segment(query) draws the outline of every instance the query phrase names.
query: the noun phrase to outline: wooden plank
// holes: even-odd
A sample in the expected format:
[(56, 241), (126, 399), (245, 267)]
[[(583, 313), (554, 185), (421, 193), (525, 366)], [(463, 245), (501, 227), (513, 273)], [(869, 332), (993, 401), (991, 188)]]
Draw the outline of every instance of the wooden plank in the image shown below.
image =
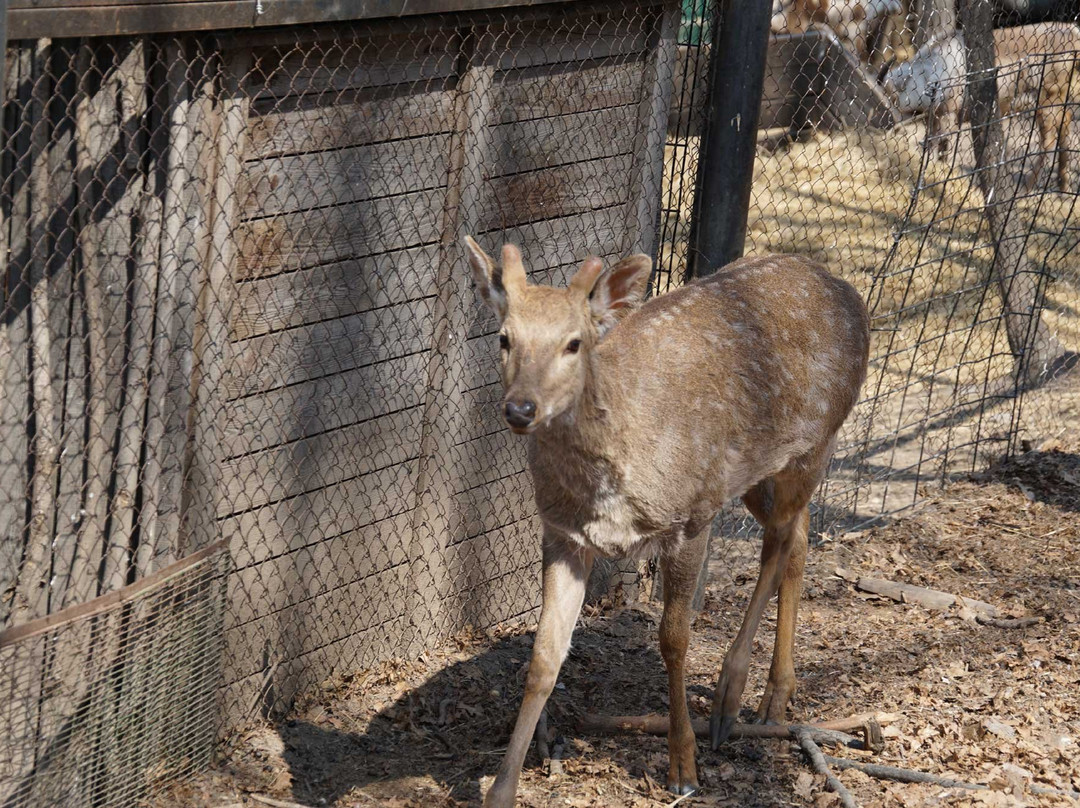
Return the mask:
[(395, 34), (365, 35), (361, 29), (347, 32), (337, 41), (318, 41), (310, 44), (293, 42), (282, 47), (257, 47), (251, 50), (253, 67), (247, 81), (253, 101), (305, 94), (328, 97), (350, 88), (413, 84), (417, 86), (453, 75), (456, 69), (455, 30), (430, 30), (424, 35), (412, 34), (406, 26), (400, 26)]
[(189, 445), (189, 478), (184, 490), (184, 525), (189, 534), (186, 538), (191, 549), (205, 546), (218, 537), (216, 515), (230, 507), (226, 496), (231, 480), (223, 467), (220, 434), (220, 415), (231, 386), (232, 357), (229, 333), (238, 245), (234, 233), (241, 212), (236, 192), (243, 165), (249, 100), (238, 84), (250, 65), (248, 55), (240, 52), (229, 59), (220, 86), (210, 69), (201, 78), (195, 95), (208, 126), (205, 138), (208, 164), (214, 166), (204, 180), (210, 232), (204, 264), (206, 271), (201, 283), (193, 351), (196, 361), (192, 376), (193, 414)]
[(632, 164), (630, 157), (620, 156), (495, 178), (490, 181), (491, 195), (483, 201), (479, 221), (481, 230), (501, 229), (534, 221), (556, 218), (626, 203), (629, 191), (627, 173)]
[(231, 371), (225, 383), (225, 393), (230, 398), (258, 393), (425, 350), (429, 345), (432, 323), (429, 300), (420, 300), (253, 338), (236, 343)]
[(445, 190), (435, 189), (392, 197), (260, 219), (239, 224), (236, 235), (240, 248), (236, 279), (244, 280), (327, 263), (358, 258), (379, 253), (400, 250), (438, 240)]
[(504, 527), (535, 515), (537, 511), (531, 474), (526, 470), (454, 494), (455, 504), (454, 510), (457, 520), (452, 527), (452, 534), (456, 542)]
[(327, 23), (332, 21), (375, 20), (388, 17), (408, 17), (480, 9), (492, 9), (512, 6), (518, 9), (532, 5), (549, 4), (552, 0), (457, 0), (450, 6), (444, 0), (357, 0), (344, 4), (329, 4), (324, 0), (293, 0), (285, 4), (265, 4), (262, 14), (253, 14), (250, 0), (83, 0), (44, 0), (41, 7), (34, 6), (30, 0), (17, 0), (9, 13), (8, 40), (48, 37), (109, 36), (152, 33), (172, 34), (184, 31), (223, 31), (227, 29), (267, 28), (271, 37), (279, 38), (283, 29), (295, 37), (295, 26)]
[(632, 174), (634, 180), (631, 200), (627, 211), (626, 232), (622, 247), (623, 254), (644, 253), (652, 257), (656, 252), (656, 242), (661, 203), (668, 110), (670, 106), (673, 76), (675, 67), (675, 49), (681, 8), (677, 2), (668, 2), (657, 25), (656, 46), (643, 80), (642, 95), (633, 129), (635, 163)]
[(235, 627), (365, 578), (406, 562), (411, 517), (408, 512), (322, 541), (306, 545), (237, 571), (228, 579), (228, 602), (235, 605), (226, 615), (226, 630)]
[[(128, 582), (130, 567), (135, 563), (130, 551), (137, 541), (136, 506), (142, 457), (156, 294), (162, 218), (162, 200), (146, 186), (145, 177), (140, 173), (131, 175), (129, 189), (138, 199), (131, 225), (131, 241), (132, 276), (130, 284), (130, 308), (128, 316), (128, 348), (123, 379), (124, 395), (116, 446), (115, 475), (116, 490), (112, 502), (110, 550), (106, 557), (103, 584), (107, 591), (121, 587)], [(124, 118), (141, 119), (146, 111), (146, 41), (140, 40), (132, 48), (130, 72), (124, 72), (121, 101)], [(144, 132), (133, 133), (129, 146), (139, 155), (148, 151)], [(146, 176), (153, 177), (158, 162), (151, 155)]]
[(439, 134), (334, 150), (268, 158), (248, 163), (242, 176), (238, 195), (242, 201), (242, 214), (246, 219), (361, 201), (440, 187), (446, 180), (446, 157), (449, 135)]
[(416, 504), (410, 539), (410, 574), (413, 584), (406, 597), (406, 611), (417, 632), (410, 639), (413, 647), (429, 644), (441, 635), (447, 621), (439, 606), (447, 585), (442, 549), (450, 538), (452, 492), (458, 487), (456, 458), (450, 453), (463, 413), (460, 394), (462, 339), (466, 317), (466, 295), (471, 292), (459, 277), (462, 240), (477, 227), (484, 186), (483, 165), (489, 158), (491, 148), (490, 105), (494, 68), (477, 64), (479, 55), (475, 50), (461, 57), (467, 64), (457, 88), (454, 106), (454, 135), (448, 166), (451, 179), (448, 186), (435, 285), (432, 338), (426, 371), (427, 382), (419, 453)]
[(641, 53), (648, 49), (647, 10), (632, 24), (627, 24), (626, 19), (607, 10), (602, 12), (542, 19), (518, 23), (507, 33), (503, 30), (495, 41), (498, 49), (482, 56), (482, 64), (502, 70), (527, 68), (536, 66), (604, 59)]
[(494, 160), (485, 173), (491, 177), (536, 170), (562, 164), (579, 163), (595, 159), (623, 154), (633, 151), (635, 142), (634, 134), (637, 112), (636, 106), (621, 106), (554, 117), (538, 118), (495, 126), (491, 136)]
[(318, 648), (311, 652), (288, 659), (277, 658), (275, 648), (257, 635), (246, 636), (239, 632), (232, 642), (253, 646), (262, 641), (268, 653), (255, 671), (221, 688), (224, 717), (229, 726), (239, 727), (252, 720), (280, 714), (290, 707), (295, 696), (325, 680), (335, 670), (364, 670), (398, 653), (403, 644), (407, 623), (404, 618), (397, 617)]
[(31, 445), (34, 472), (30, 480), (30, 517), (23, 560), (12, 610), (14, 623), (18, 625), (43, 615), (47, 611), (55, 498), (55, 477), (59, 451), (57, 437), (50, 326), (50, 299), (47, 269), (49, 202), (48, 146), (49, 130), (47, 115), (48, 94), (51, 89), (47, 70), (50, 42), (41, 41), (34, 46), (31, 75), (32, 89), (29, 119), (30, 135), (29, 174), (29, 261), (27, 281), (29, 285), (30, 383), (34, 429)]
[(47, 150), (48, 177), (46, 271), (48, 277), (51, 348), (50, 363), (53, 369), (53, 395), (57, 403), (54, 429), (58, 442), (56, 506), (49, 528), (53, 537), (47, 612), (58, 608), (70, 573), (73, 545), (70, 537), (79, 520), (83, 477), (83, 449), (85, 401), (83, 386), (85, 378), (83, 349), (74, 286), (76, 271), (74, 213), (75, 203), (71, 105), (75, 91), (73, 74), (63, 72), (73, 55), (70, 45), (53, 43), (48, 56), (47, 70), (55, 79), (52, 85), (48, 114), (49, 140)]
[(265, 645), (270, 642), (274, 656), (281, 660), (293, 659), (401, 616), (406, 591), (411, 587), (406, 563), (289, 606), (276, 612), (262, 615), (255, 620), (226, 630), (225, 637), (229, 650), (224, 659), (224, 679), (227, 685), (261, 669)]
[(438, 247), (431, 245), (408, 250), (382, 254), (352, 261), (340, 262), (254, 280), (238, 285), (232, 331), (233, 339), (243, 339), (319, 321), (342, 317), (420, 298), (431, 294)]
[(507, 71), (501, 74), (493, 88), (492, 123), (502, 124), (634, 104), (638, 101), (646, 62), (646, 53), (589, 63), (576, 62)]
[(142, 483), (142, 533), (136, 555), (137, 574), (141, 576), (169, 563), (174, 558), (173, 545), (179, 531), (179, 510), (187, 432), (187, 412), (190, 401), (190, 379), (186, 370), (192, 366), (191, 347), (193, 342), (195, 282), (191, 278), (191, 237), (193, 229), (203, 229), (199, 216), (191, 219), (192, 226), (185, 226), (191, 209), (184, 196), (191, 193), (191, 166), (197, 158), (192, 152), (192, 113), (187, 76), (188, 64), (178, 42), (167, 42), (163, 50), (167, 66), (163, 94), (165, 107), (159, 120), (168, 142), (163, 155), (164, 209), (167, 213), (162, 224), (151, 363), (151, 380), (148, 394), (146, 452)]
[(221, 520), (220, 529), (238, 568), (260, 563), (273, 556), (340, 535), (411, 510), (415, 502), (416, 462), (410, 461), (362, 476)]
[(224, 491), (219, 504), (218, 517), (226, 516), (327, 486), (414, 458), (418, 452), (421, 411), (413, 408), (224, 462), (222, 471)]
[(484, 436), (458, 444), (455, 448), (455, 456), (459, 458), (459, 492), (485, 484), (491, 483), (501, 478), (516, 474), (526, 469), (527, 449), (527, 442), (519, 436), (515, 436), (507, 430)]
[(417, 406), (421, 403), (426, 380), (423, 370), (427, 360), (425, 351), (412, 355), (358, 368), (272, 391), (227, 402), (222, 415), (222, 436), (224, 457), (231, 458), (387, 414)]
[(413, 92), (403, 96), (381, 97), (342, 103), (340, 98), (322, 100), (311, 106), (281, 102), (264, 112), (252, 114), (249, 124), (249, 159), (277, 157), (289, 154), (335, 149), (447, 132), (451, 127), (453, 91), (440, 89)]
[[(453, 582), (453, 590), (460, 595), (469, 592), (469, 599), (476, 597), (477, 593), (469, 591), (481, 588), (484, 583), (537, 565), (541, 562), (542, 544), (540, 540), (542, 525), (539, 516), (532, 516), (523, 520), (451, 545), (447, 550), (447, 566)], [(540, 581), (535, 581), (534, 585), (538, 587)], [(534, 539), (522, 541), (523, 537)]]

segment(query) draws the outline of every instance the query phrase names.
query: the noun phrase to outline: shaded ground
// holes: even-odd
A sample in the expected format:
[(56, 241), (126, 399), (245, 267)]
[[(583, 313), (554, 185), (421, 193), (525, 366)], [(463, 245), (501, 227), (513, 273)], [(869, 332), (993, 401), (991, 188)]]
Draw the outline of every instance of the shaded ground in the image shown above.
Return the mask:
[[(870, 710), (897, 713), (877, 761), (995, 785), (995, 791), (963, 792), (872, 780), (856, 772), (839, 774), (862, 805), (1071, 805), (1069, 798), (1027, 795), (1014, 787), (1028, 781), (1059, 789), (1080, 789), (1080, 444), (1074, 432), (949, 487), (916, 513), (879, 528), (832, 538), (811, 552), (798, 636), (799, 687), (792, 714), (800, 720), (835, 718)], [(310, 806), (453, 806), (478, 804), (481, 778), (495, 773), (514, 718), (531, 641), (531, 626), (465, 636), (414, 663), (395, 662), (338, 677), (297, 705), (286, 721), (249, 730), (213, 772), (164, 796), (156, 805), (255, 806), (251, 793)], [(666, 712), (666, 682), (655, 641), (659, 610), (647, 603), (585, 614), (551, 706), (552, 722), (566, 738), (564, 774), (550, 777), (537, 760), (529, 758), (518, 803), (523, 806), (669, 806), (673, 798), (663, 790), (667, 758), (665, 739), (642, 736), (587, 738), (574, 734), (574, 717), (583, 711), (607, 714)], [(833, 805), (835, 800), (788, 742), (737, 742), (715, 753), (699, 748), (703, 790), (680, 806)], [(707, 717), (716, 671), (747, 602), (756, 572), (756, 542), (726, 541), (715, 548), (705, 608), (696, 620), (688, 667), (691, 713)], [(999, 629), (864, 595), (833, 573), (837, 567), (991, 601), (1009, 615), (1044, 615), (1045, 622), (1023, 629)], [(758, 639), (744, 706), (751, 709), (762, 690), (772, 638), (771, 615)]]

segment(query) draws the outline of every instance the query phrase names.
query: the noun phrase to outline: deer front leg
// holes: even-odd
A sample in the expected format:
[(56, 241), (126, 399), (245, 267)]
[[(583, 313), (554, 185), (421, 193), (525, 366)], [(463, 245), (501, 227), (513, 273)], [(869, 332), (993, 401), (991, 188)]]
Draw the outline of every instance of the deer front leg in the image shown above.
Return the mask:
[(543, 585), (541, 614), (535, 637), (524, 697), (506, 753), (496, 778), (484, 801), (485, 808), (511, 808), (515, 799), (520, 773), (528, 747), (541, 713), (554, 686), (561, 666), (569, 649), (572, 632), (583, 602), (587, 580), (592, 564), (592, 554), (545, 529), (543, 555)]
[(696, 740), (688, 709), (685, 686), (685, 658), (689, 641), (692, 602), (707, 543), (707, 527), (690, 541), (686, 542), (676, 556), (660, 558), (663, 580), (664, 610), (659, 629), (660, 650), (668, 673), (670, 715), (669, 736), (669, 770), (667, 784), (669, 790), (678, 795), (692, 794), (698, 787), (696, 768)]
[(808, 547), (809, 510), (804, 508), (796, 519), (795, 530), (788, 562), (779, 586), (777, 627), (772, 662), (766, 688), (757, 712), (758, 721), (783, 723), (787, 706), (796, 691), (796, 683), (794, 663), (794, 645), (798, 606), (801, 597), (803, 576)]

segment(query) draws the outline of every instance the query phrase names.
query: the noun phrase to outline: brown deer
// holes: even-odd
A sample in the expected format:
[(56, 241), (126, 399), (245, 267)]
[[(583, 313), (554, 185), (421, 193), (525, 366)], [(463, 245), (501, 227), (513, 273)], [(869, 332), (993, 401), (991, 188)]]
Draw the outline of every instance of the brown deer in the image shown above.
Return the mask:
[(742, 625), (722, 665), (712, 707), (711, 739), (714, 750), (728, 735), (736, 720), (754, 636), (766, 604), (779, 589), (779, 614), (772, 665), (757, 717), (780, 722), (796, 686), (793, 659), (795, 620), (807, 547), (808, 504), (825, 471), (838, 429), (854, 405), (866, 373), (869, 333), (866, 308), (854, 288), (805, 258), (790, 255), (740, 259), (714, 275), (640, 305), (652, 264), (646, 255), (632, 255), (605, 270), (598, 258), (588, 257), (565, 289), (528, 284), (519, 249), (505, 244), (500, 266), (468, 237), (467, 250), (478, 292), (499, 318), (505, 419), (513, 433), (529, 435), (529, 460), (543, 532), (543, 602), (521, 709), (500, 771), (484, 802), (490, 808), (512, 806), (525, 754), (568, 650), (594, 557), (659, 556), (664, 583), (664, 609), (658, 636), (670, 689), (669, 790), (683, 795), (697, 788), (696, 745), (686, 700), (684, 671), (695, 582), (704, 559), (705, 531), (724, 503), (739, 496), (765, 529), (760, 574)]

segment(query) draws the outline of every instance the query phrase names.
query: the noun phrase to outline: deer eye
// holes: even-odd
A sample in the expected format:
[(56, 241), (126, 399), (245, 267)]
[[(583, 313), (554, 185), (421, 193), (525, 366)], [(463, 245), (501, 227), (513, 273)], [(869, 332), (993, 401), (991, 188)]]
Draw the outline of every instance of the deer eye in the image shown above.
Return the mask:
[(576, 354), (580, 350), (581, 344), (581, 339), (573, 339), (569, 341), (566, 347), (566, 353), (571, 354)]
[(499, 334), (500, 350), (508, 351), (510, 348), (510, 342), (508, 336), (505, 334)]

